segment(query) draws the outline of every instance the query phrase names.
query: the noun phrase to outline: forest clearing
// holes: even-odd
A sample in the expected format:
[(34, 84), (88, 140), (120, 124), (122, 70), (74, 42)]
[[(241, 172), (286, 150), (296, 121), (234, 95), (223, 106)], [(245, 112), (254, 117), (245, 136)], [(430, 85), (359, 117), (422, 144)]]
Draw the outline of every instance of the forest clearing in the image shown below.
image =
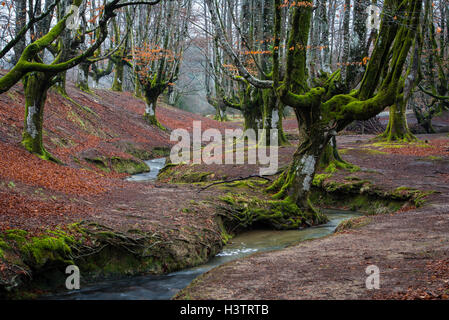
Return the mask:
[[(156, 0), (152, 1), (110, 0), (19, 0), (1, 2), (0, 143), (0, 299), (18, 300), (175, 300), (282, 300), (449, 300), (449, 1), (387, 0)], [(178, 315), (200, 311), (179, 303)]]

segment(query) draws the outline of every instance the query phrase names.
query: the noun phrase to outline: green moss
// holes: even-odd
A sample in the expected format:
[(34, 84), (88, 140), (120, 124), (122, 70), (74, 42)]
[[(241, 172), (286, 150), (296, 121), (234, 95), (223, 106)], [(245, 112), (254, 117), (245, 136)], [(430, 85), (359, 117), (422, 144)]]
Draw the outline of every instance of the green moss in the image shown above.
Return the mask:
[(71, 256), (71, 247), (75, 242), (74, 238), (63, 231), (58, 229), (52, 231), (48, 231), (41, 235), (32, 237), (30, 239), (28, 232), (24, 230), (13, 229), (4, 231), (0, 236), (0, 248), (7, 250), (10, 249), (20, 253), (20, 256), (24, 263), (32, 269), (37, 270), (45, 266), (61, 263), (68, 264), (66, 263), (73, 264)]
[(331, 163), (325, 170), (326, 171), (324, 172), (333, 173), (337, 171), (337, 165), (335, 163)]
[(79, 125), (81, 129), (85, 130), (87, 129), (86, 125), (79, 115), (74, 112), (75, 111), (70, 111), (67, 116), (67, 119)]
[(330, 163), (325, 170), (325, 172), (332, 173), (334, 173), (339, 169), (347, 170), (351, 172), (356, 172), (361, 170), (360, 167), (357, 166), (346, 162), (338, 161), (334, 161)]
[(283, 171), (283, 172), (279, 177), (271, 186), (266, 189), (267, 192), (276, 194), (272, 195), (273, 199), (279, 200), (284, 199), (289, 196), (288, 195), (288, 191), (292, 184), (293, 180), (295, 176), (291, 168)]
[[(21, 267), (33, 277), (22, 283), (19, 292), (11, 293), (24, 297), (28, 289), (52, 290), (64, 283), (65, 276), (64, 271), (67, 264), (74, 264), (79, 267), (83, 276), (83, 281), (91, 281), (119, 276), (145, 274), (159, 274), (171, 272), (201, 264), (206, 262), (222, 248), (222, 240), (227, 241), (231, 237), (224, 232), (221, 239), (215, 231), (207, 229), (197, 233), (184, 233), (182, 239), (176, 238), (176, 234), (168, 240), (153, 232), (148, 233), (143, 231), (137, 230), (122, 233), (95, 223), (80, 222), (66, 226), (63, 230), (58, 228), (46, 231), (44, 234), (31, 237), (25, 230), (10, 230), (0, 233), (0, 254), (8, 259), (7, 265), (12, 263)], [(12, 251), (13, 255), (4, 255), (7, 249)], [(0, 281), (0, 290), (5, 289)]]
[(179, 181), (182, 182), (190, 183), (203, 182), (208, 181), (208, 178), (213, 175), (213, 172), (189, 172), (187, 173), (186, 173), (181, 176)]
[(371, 144), (370, 144), (366, 146), (371, 146), (383, 149), (398, 149), (407, 147), (428, 148), (432, 148), (432, 146), (423, 142), (414, 140), (413, 142), (398, 140), (396, 141), (389, 141), (385, 142), (383, 141), (379, 142), (375, 142)]
[(217, 224), (221, 234), (222, 244), (225, 245), (231, 240), (233, 236), (227, 230), (223, 222), (223, 220), (221, 216), (217, 216), (215, 220), (216, 220)]
[(155, 115), (151, 115), (147, 114), (145, 115), (144, 116), (144, 120), (149, 124), (155, 126), (160, 129), (164, 131), (167, 131), (167, 127), (166, 129), (157, 119)]
[(130, 154), (134, 157), (138, 159), (144, 160), (148, 160), (151, 159), (151, 153), (146, 150), (137, 148), (130, 144), (129, 144), (126, 150), (126, 152)]
[(20, 248), (24, 258), (25, 263), (26, 263), (34, 268), (40, 268), (47, 264), (61, 263), (65, 265), (70, 264), (74, 264), (71, 255), (71, 249), (69, 245), (72, 241), (67, 237), (45, 236), (40, 237), (34, 237)]
[(4, 233), (4, 239), (9, 240), (15, 241), (17, 244), (21, 244), (25, 242), (28, 234), (26, 231), (17, 229), (9, 229), (11, 230), (6, 230)]
[(106, 172), (110, 172), (112, 170), (119, 173), (127, 173), (131, 175), (137, 174), (150, 171), (150, 169), (147, 164), (142, 161), (131, 159), (126, 159), (118, 157), (113, 157), (109, 158), (103, 157), (98, 157), (94, 158), (85, 158), (85, 160), (93, 164), (98, 168)]
[(113, 170), (119, 173), (127, 173), (132, 175), (136, 174), (150, 171), (150, 169), (146, 163), (139, 161), (138, 161), (131, 159), (125, 159), (117, 157), (114, 157), (110, 159)]
[(10, 248), (10, 246), (6, 243), (8, 242), (6, 242), (0, 238), (0, 258), (4, 258), (5, 254), (4, 256), (4, 252), (3, 250), (11, 249)]
[(304, 226), (311, 221), (317, 220), (311, 213), (302, 212), (295, 203), (288, 198), (284, 200), (264, 200), (254, 197), (250, 197), (244, 194), (239, 195), (228, 193), (227, 195), (219, 198), (226, 206), (219, 206), (224, 223), (227, 229), (232, 231), (258, 227), (268, 227), (281, 230), (297, 229)]
[(341, 181), (343, 182), (335, 181), (327, 181), (321, 185), (327, 192), (331, 192), (352, 193), (357, 193), (361, 191), (364, 187), (366, 191), (368, 189), (371, 184), (369, 181), (365, 180), (359, 180), (355, 181)]
[(227, 233), (226, 230), (223, 230), (221, 233), (221, 234), (223, 245), (225, 245), (233, 238), (231, 234)]
[(434, 191), (426, 191), (426, 192), (413, 188), (403, 186), (398, 188), (397, 188), (391, 193), (391, 197), (397, 199), (405, 200), (409, 200), (412, 201), (415, 206), (418, 207), (422, 206), (426, 201), (426, 197), (434, 193)]
[(5, 241), (0, 238), (0, 248), (4, 249), (8, 249), (10, 247)]
[(360, 151), (370, 154), (375, 155), (383, 155), (388, 154), (388, 153), (373, 149), (360, 149)]
[(176, 168), (179, 166), (185, 165), (183, 164), (179, 164), (167, 163), (159, 172), (158, 176), (158, 180), (160, 180), (171, 179), (174, 174), (176, 174)]
[(170, 148), (168, 147), (155, 147), (151, 152), (153, 157), (158, 158), (166, 157), (170, 155)]
[(338, 150), (330, 144), (328, 144), (323, 151), (320, 160), (319, 168), (324, 170), (325, 172), (330, 173), (335, 173), (339, 169), (346, 170), (351, 172), (355, 172), (360, 170), (360, 168), (350, 163), (343, 160), (338, 152)]
[(316, 174), (314, 177), (313, 182), (313, 186), (318, 187), (322, 185), (325, 180), (333, 176), (331, 175), (333, 174)]
[(421, 191), (416, 189), (405, 187), (400, 187), (390, 191), (380, 189), (368, 181), (355, 176), (351, 176), (342, 181), (337, 181), (322, 177), (316, 181), (310, 198), (312, 203), (320, 207), (339, 208), (343, 208), (355, 211), (363, 212), (366, 214), (379, 214), (395, 212), (401, 208), (404, 204), (408, 203), (417, 207), (421, 206), (425, 203), (426, 197), (433, 193), (433, 191)]
[(264, 180), (248, 179), (246, 180), (236, 181), (228, 183), (226, 183), (219, 187), (220, 189), (229, 190), (230, 188), (234, 189), (236, 188), (245, 190), (246, 189), (251, 189), (255, 190), (261, 187), (262, 187), (268, 183), (268, 181)]
[(386, 197), (363, 194), (344, 193), (342, 192), (329, 193), (320, 188), (314, 188), (314, 189), (310, 197), (311, 201), (318, 207), (331, 208), (339, 208), (363, 213), (367, 215), (373, 215), (397, 212), (407, 201), (403, 201)]
[(443, 161), (444, 159), (443, 157), (439, 156), (430, 156), (426, 157), (426, 159), (434, 161)]
[(105, 158), (104, 157), (88, 158), (84, 158), (86, 161), (93, 164), (98, 168), (106, 172), (110, 172), (110, 170), (107, 162)]

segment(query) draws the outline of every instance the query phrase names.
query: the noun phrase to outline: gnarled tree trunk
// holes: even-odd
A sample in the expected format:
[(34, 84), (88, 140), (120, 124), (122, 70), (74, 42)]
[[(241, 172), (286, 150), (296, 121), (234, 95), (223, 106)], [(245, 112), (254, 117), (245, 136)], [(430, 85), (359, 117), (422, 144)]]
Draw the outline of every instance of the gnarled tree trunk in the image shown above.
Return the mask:
[(158, 97), (162, 94), (166, 87), (166, 84), (162, 84), (146, 83), (147, 84), (142, 84), (144, 93), (144, 97), (146, 105), (145, 111), (144, 118), (150, 125), (155, 125), (161, 129), (166, 130), (166, 128), (161, 125), (157, 119), (156, 114), (156, 110)]
[(395, 141), (408, 142), (416, 140), (416, 138), (410, 131), (408, 127), (406, 116), (406, 104), (402, 98), (398, 98), (396, 103), (390, 107), (389, 114), (389, 122), (385, 132), (377, 138), (380, 140), (385, 141)]
[(43, 143), (43, 120), (44, 108), (48, 90), (50, 86), (50, 82), (51, 76), (46, 75), (45, 73), (38, 72), (34, 72), (25, 76), (24, 81), (25, 105), (25, 114), (24, 127), (22, 137), (22, 145), (30, 152), (46, 160), (57, 160), (49, 154), (45, 149)]

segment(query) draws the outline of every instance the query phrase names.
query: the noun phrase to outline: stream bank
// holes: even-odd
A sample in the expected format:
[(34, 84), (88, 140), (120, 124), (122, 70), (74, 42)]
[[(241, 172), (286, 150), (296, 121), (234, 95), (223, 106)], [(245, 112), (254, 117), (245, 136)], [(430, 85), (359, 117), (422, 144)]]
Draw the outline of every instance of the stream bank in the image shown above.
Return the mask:
[[(357, 172), (338, 171), (331, 173), (323, 172), (314, 182), (317, 191), (313, 197), (315, 202), (322, 206), (333, 206), (336, 202), (349, 209), (365, 206), (368, 216), (352, 219), (340, 225), (337, 233), (329, 237), (301, 243), (276, 252), (264, 252), (220, 266), (199, 277), (177, 295), (175, 299), (216, 299), (220, 300), (285, 299), (299, 300), (310, 299), (449, 299), (449, 189), (447, 184), (449, 175), (449, 140), (447, 136), (434, 136), (427, 135), (418, 137), (423, 141), (440, 140), (445, 147), (440, 152), (434, 144), (419, 146), (398, 144), (374, 145), (370, 139), (374, 137), (342, 136), (338, 142), (345, 160), (360, 167)], [(380, 290), (368, 290), (366, 286), (367, 277), (366, 268), (373, 265), (380, 269)], [(401, 202), (399, 198), (410, 196), (408, 203)], [(385, 202), (387, 194), (390, 201)], [(439, 157), (433, 156), (438, 151)]]
[(354, 217), (358, 217), (361, 215), (355, 212), (326, 210), (329, 219), (329, 223), (301, 230), (280, 231), (270, 230), (256, 230), (244, 232), (231, 240), (216, 256), (206, 263), (195, 267), (164, 275), (154, 276), (144, 276), (121, 280), (98, 283), (75, 292), (64, 293), (54, 296), (42, 297), (42, 299), (59, 300), (165, 300), (170, 299), (197, 277), (210, 270), (231, 261), (248, 256), (255, 253), (282, 249), (290, 245), (303, 241), (324, 237), (332, 233), (342, 222)]
[[(188, 206), (181, 210), (182, 214), (207, 223), (207, 228), (188, 230), (188, 222), (177, 228), (178, 233), (166, 234), (137, 228), (115, 229), (93, 221), (85, 221), (67, 226), (63, 229), (49, 230), (46, 234), (39, 237), (28, 237), (27, 233), (19, 230), (12, 230), (2, 236), (8, 246), (6, 252), (9, 258), (16, 259), (18, 267), (26, 271), (21, 277), (11, 278), (11, 282), (6, 284), (6, 295), (21, 298), (36, 297), (48, 291), (66, 291), (62, 286), (65, 282), (64, 268), (71, 263), (77, 265), (81, 269), (83, 287), (106, 280), (149, 274), (156, 278), (147, 282), (149, 278), (145, 277), (143, 283), (136, 280), (140, 285), (128, 280), (119, 281), (117, 287), (122, 288), (129, 285), (144, 293), (139, 293), (129, 290), (129, 297), (142, 294), (144, 298), (165, 297), (175, 294), (197, 276), (211, 268), (219, 265), (223, 259), (238, 258), (239, 255), (220, 256), (212, 261), (210, 267), (204, 266), (193, 271), (188, 268), (202, 265), (218, 254), (229, 239), (229, 235), (235, 227), (235, 223), (229, 219), (223, 225), (223, 215), (217, 215), (217, 198), (228, 197), (230, 193), (263, 197), (254, 187), (263, 183), (257, 179), (239, 183), (223, 184), (205, 191), (201, 201), (191, 199)], [(343, 183), (332, 183), (332, 188), (326, 190), (327, 181), (333, 180), (318, 177), (315, 183), (316, 204), (322, 207), (345, 207), (355, 193), (367, 198), (363, 201), (358, 201), (351, 207), (362, 211), (372, 207), (370, 197), (375, 197), (384, 210), (396, 210), (406, 202), (415, 198), (416, 192), (387, 193), (365, 187), (367, 183), (352, 179)], [(151, 186), (162, 193), (173, 192), (173, 188), (181, 191), (181, 196), (198, 194), (198, 185), (190, 186), (188, 192), (182, 184), (161, 185), (157, 182), (144, 182), (153, 178), (157, 170), (130, 178), (132, 184), (144, 187)], [(330, 225), (319, 226), (309, 229), (288, 231), (286, 232), (312, 234), (317, 230), (326, 230), (325, 234), (318, 232), (320, 236), (330, 234), (342, 219), (338, 218), (331, 221)], [(91, 290), (81, 293), (81, 297), (118, 297), (121, 294), (111, 296), (96, 286)], [(158, 288), (154, 294), (145, 288), (155, 280), (164, 289), (168, 283), (168, 292)], [(153, 160), (154, 168), (162, 167), (163, 160)], [(278, 249), (292, 242), (276, 246), (266, 246), (267, 250)], [(322, 200), (331, 198), (327, 195), (335, 193), (331, 204)], [(238, 234), (253, 227), (249, 225), (245, 228), (239, 228)], [(106, 287), (114, 292), (115, 283)], [(250, 251), (243, 250), (244, 255), (252, 252), (250, 247)], [(301, 239), (301, 235), (295, 235), (297, 241)], [(131, 215), (128, 220), (131, 225)], [(80, 297), (75, 294), (75, 299)]]

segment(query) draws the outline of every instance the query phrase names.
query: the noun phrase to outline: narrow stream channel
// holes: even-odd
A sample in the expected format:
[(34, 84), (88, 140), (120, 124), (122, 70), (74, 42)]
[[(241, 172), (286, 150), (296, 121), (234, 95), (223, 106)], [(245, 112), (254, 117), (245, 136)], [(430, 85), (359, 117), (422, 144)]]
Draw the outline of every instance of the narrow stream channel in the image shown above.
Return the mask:
[(150, 172), (141, 173), (141, 174), (134, 175), (126, 179), (128, 181), (134, 182), (138, 182), (151, 181), (156, 180), (158, 174), (161, 169), (165, 166), (166, 162), (166, 158), (158, 158), (160, 159), (156, 159), (145, 161), (145, 162), (150, 168)]
[[(215, 257), (205, 264), (181, 271), (159, 276), (148, 275), (120, 280), (101, 282), (74, 292), (64, 293), (47, 298), (58, 300), (166, 300), (171, 298), (180, 290), (186, 287), (198, 276), (214, 268), (227, 262), (247, 256), (256, 252), (268, 251), (282, 249), (289, 245), (302, 241), (324, 237), (332, 233), (341, 221), (360, 215), (354, 212), (333, 210), (325, 210), (330, 221), (326, 224), (301, 230), (282, 231), (260, 230), (249, 231), (234, 237), (226, 247)], [(151, 169), (151, 178), (142, 178), (145, 174), (132, 177), (130, 181), (138, 181), (155, 180), (158, 171), (163, 167), (161, 158), (147, 162)]]

